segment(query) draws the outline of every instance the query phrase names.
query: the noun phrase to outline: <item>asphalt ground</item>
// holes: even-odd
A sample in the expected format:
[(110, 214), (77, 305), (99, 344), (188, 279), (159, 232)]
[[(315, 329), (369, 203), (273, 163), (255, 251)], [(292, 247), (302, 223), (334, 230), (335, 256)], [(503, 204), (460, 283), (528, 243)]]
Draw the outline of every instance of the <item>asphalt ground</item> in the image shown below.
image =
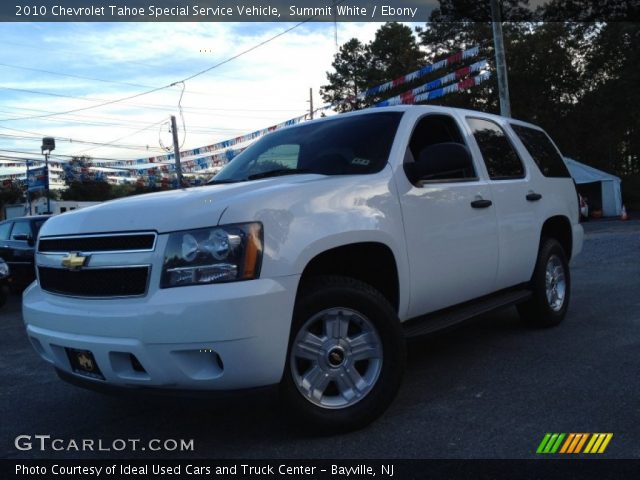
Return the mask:
[[(587, 222), (584, 250), (572, 265), (573, 287), (570, 310), (564, 322), (558, 328), (535, 330), (521, 324), (514, 307), (490, 314), (452, 331), (410, 342), (408, 367), (400, 394), (384, 416), (365, 429), (348, 434), (320, 437), (310, 434), (304, 425), (292, 424), (274, 392), (224, 399), (194, 399), (148, 396), (107, 396), (65, 384), (33, 351), (25, 335), (17, 296), (0, 310), (0, 458), (113, 458), (312, 459), (537, 458), (536, 449), (546, 432), (611, 432), (614, 436), (602, 457), (640, 459), (640, 221)], [(18, 435), (46, 435), (66, 441), (92, 439), (111, 446), (114, 439), (141, 439), (142, 445), (150, 439), (193, 439), (193, 452), (136, 450), (87, 452), (40, 450), (36, 441), (31, 450), (19, 451), (13, 443)]]

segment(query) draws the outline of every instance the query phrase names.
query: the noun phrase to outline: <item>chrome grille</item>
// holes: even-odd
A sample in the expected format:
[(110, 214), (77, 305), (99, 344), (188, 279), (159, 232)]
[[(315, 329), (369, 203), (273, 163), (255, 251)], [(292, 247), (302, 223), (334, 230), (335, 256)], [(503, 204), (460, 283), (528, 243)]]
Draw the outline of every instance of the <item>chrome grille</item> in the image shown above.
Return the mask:
[(154, 249), (157, 235), (152, 232), (144, 232), (146, 233), (122, 234), (115, 234), (57, 237), (41, 237), (38, 246), (38, 252), (44, 253), (63, 252), (119, 252), (142, 251), (150, 251)]
[(40, 286), (44, 290), (52, 293), (71, 296), (100, 298), (101, 297), (124, 297), (145, 295), (147, 288), (150, 271), (150, 266), (135, 266), (104, 268), (93, 268), (78, 270), (70, 270), (39, 266), (38, 269)]

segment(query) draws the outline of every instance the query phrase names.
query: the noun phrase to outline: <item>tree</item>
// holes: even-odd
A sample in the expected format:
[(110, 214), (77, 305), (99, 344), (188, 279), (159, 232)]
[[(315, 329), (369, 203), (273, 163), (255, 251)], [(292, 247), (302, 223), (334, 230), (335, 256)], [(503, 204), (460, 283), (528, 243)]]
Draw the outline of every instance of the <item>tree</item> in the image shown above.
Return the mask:
[[(417, 40), (410, 27), (394, 22), (388, 22), (378, 29), (373, 40), (365, 45), (355, 38), (344, 44), (336, 55), (333, 64), (334, 72), (327, 72), (329, 84), (322, 87), (321, 93), (325, 102), (336, 103), (347, 100), (336, 107), (340, 111), (356, 110), (365, 107), (384, 99), (381, 97), (371, 97), (361, 100), (354, 98), (359, 94), (369, 88), (395, 79), (418, 69), (424, 65), (424, 54), (420, 48)], [(391, 97), (408, 89), (410, 85), (405, 84), (384, 93), (384, 98)]]
[(23, 193), (22, 189), (12, 183), (9, 183), (5, 186), (0, 184), (0, 214), (3, 214), (4, 206), (20, 202), (23, 200)]
[[(495, 57), (493, 47), (493, 37), (490, 5), (490, 1), (458, 0), (440, 0), (440, 7), (432, 12), (429, 23), (423, 28), (416, 28), (422, 46), (426, 49), (428, 62), (431, 63), (457, 52), (476, 46), (481, 48), (482, 57), (488, 60), (491, 71), (495, 72)], [(497, 79), (494, 74), (492, 80), (474, 88), (471, 92), (462, 92), (448, 95), (433, 103), (463, 108), (467, 108), (499, 113), (497, 83)], [(505, 46), (508, 53), (507, 64), (510, 68), (512, 48), (521, 41), (530, 24), (522, 22), (532, 15), (527, 8), (528, 0), (507, 0), (501, 2), (501, 19), (512, 22), (503, 24)]]
[(335, 72), (326, 72), (329, 84), (321, 87), (321, 95), (325, 101), (333, 104), (344, 101), (336, 107), (340, 111), (356, 110), (362, 106), (362, 102), (354, 98), (368, 86), (368, 75), (369, 55), (365, 46), (358, 40), (353, 38), (341, 46), (332, 63)]
[(60, 193), (63, 200), (90, 201), (104, 201), (112, 198), (111, 193), (111, 186), (106, 180), (103, 174), (92, 169), (92, 157), (83, 156), (74, 158), (64, 166), (64, 180), (68, 188)]
[(410, 27), (394, 22), (385, 24), (377, 30), (374, 40), (367, 45), (369, 60), (367, 76), (368, 87), (374, 86), (387, 81), (393, 80), (418, 69), (424, 65), (424, 53), (420, 50), (418, 42)]
[(112, 198), (119, 198), (128, 196), (136, 194), (136, 188), (134, 184), (126, 183), (121, 184), (113, 185), (111, 189)]
[(590, 48), (585, 55), (586, 66), (583, 80), (585, 93), (572, 113), (571, 120), (575, 122), (581, 122), (582, 128), (573, 133), (573, 146), (577, 158), (586, 160), (593, 165), (621, 176), (640, 175), (640, 113), (636, 107), (640, 102), (640, 53), (637, 48), (640, 41), (640, 25), (636, 23), (620, 22), (613, 22), (605, 24), (600, 24), (591, 33), (593, 40)]

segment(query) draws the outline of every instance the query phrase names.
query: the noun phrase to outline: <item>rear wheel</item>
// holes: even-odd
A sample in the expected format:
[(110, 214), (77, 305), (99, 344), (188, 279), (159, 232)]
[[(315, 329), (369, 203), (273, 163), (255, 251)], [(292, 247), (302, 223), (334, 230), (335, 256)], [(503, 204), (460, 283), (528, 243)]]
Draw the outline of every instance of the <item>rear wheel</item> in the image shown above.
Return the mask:
[(286, 400), (303, 425), (329, 432), (350, 430), (363, 427), (383, 413), (395, 396), (400, 386), (405, 363), (405, 342), (396, 313), (387, 300), (376, 290), (364, 283), (345, 277), (326, 276), (315, 278), (302, 287), (295, 309), (288, 357), (282, 387)]
[(546, 238), (542, 240), (531, 284), (533, 295), (532, 299), (519, 305), (518, 310), (523, 319), (534, 326), (547, 327), (554, 326), (560, 323), (565, 317), (569, 303), (571, 282), (568, 262), (563, 248), (557, 240), (550, 238)]

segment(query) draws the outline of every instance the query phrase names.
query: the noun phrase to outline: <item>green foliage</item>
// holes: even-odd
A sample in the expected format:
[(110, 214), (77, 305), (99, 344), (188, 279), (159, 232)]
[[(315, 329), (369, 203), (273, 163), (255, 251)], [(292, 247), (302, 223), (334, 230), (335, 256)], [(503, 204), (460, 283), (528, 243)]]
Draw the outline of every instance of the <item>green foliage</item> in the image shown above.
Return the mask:
[(67, 189), (61, 192), (61, 196), (63, 200), (88, 201), (104, 201), (113, 198), (111, 194), (111, 186), (109, 183), (102, 181), (72, 181), (69, 185)]
[[(602, 11), (603, 5), (585, 0), (554, 0), (544, 7), (539, 7), (538, 15), (553, 21), (543, 22), (505, 22), (503, 28), (512, 116), (538, 124), (547, 130), (565, 155), (623, 177), (640, 174), (640, 110), (635, 106), (640, 105), (640, 24), (616, 21), (612, 22), (573, 23), (560, 20), (570, 17), (582, 19), (612, 17)], [(417, 29), (421, 44), (427, 51), (427, 60), (431, 62), (460, 50), (479, 44), (494, 73), (495, 67), (491, 22), (472, 21), (486, 16), (489, 2), (474, 2), (470, 0), (440, 0), (440, 9), (434, 11), (427, 26)], [(499, 113), (496, 75), (492, 80), (467, 92), (448, 95), (433, 103)], [(510, 0), (501, 2), (503, 19), (523, 18), (522, 6), (527, 2)]]
[(377, 30), (374, 40), (367, 45), (368, 52), (367, 81), (369, 87), (394, 79), (416, 70), (424, 65), (424, 54), (420, 49), (417, 41), (410, 27), (397, 23), (386, 23)]
[[(640, 23), (622, 22), (616, 15), (626, 13), (624, 1), (594, 2), (587, 0), (554, 0), (538, 7), (534, 15), (528, 8), (529, 0), (501, 0), (500, 5), (503, 28), (512, 116), (540, 125), (548, 131), (565, 155), (625, 178), (640, 176), (640, 30)], [(440, 0), (439, 8), (433, 11), (429, 21), (424, 27), (416, 29), (417, 39), (407, 26), (389, 22), (377, 30), (374, 41), (364, 45), (354, 38), (342, 46), (332, 65), (334, 70), (326, 75), (330, 83), (322, 89), (324, 101), (333, 103), (355, 95), (370, 87), (396, 78), (462, 50), (478, 45), (494, 73), (495, 57), (491, 19), (490, 3), (473, 0)], [(496, 74), (490, 80), (470, 90), (444, 96), (430, 103), (499, 113)], [(415, 84), (401, 86), (385, 93), (383, 97), (350, 102), (339, 107), (340, 111), (358, 109), (413, 88)], [(422, 84), (445, 74), (440, 71), (418, 81)], [(615, 17), (616, 21), (605, 22), (592, 20)], [(549, 21), (535, 23), (534, 16)], [(587, 21), (570, 23), (567, 18)]]
[[(377, 30), (374, 40), (364, 46), (358, 39), (353, 38), (343, 45), (335, 56), (332, 65), (334, 72), (327, 72), (328, 84), (322, 87), (321, 94), (325, 102), (334, 103), (351, 98), (351, 100), (336, 107), (340, 112), (355, 110), (369, 106), (382, 99), (370, 98), (361, 101), (353, 98), (368, 88), (393, 79), (415, 70), (424, 65), (424, 54), (420, 49), (416, 38), (409, 27), (396, 23), (386, 23)], [(385, 92), (386, 96), (392, 96), (406, 89), (406, 85), (396, 90)]]
[[(321, 94), (323, 98), (326, 102), (332, 103), (356, 96), (368, 86), (368, 81), (367, 77), (369, 61), (369, 55), (365, 46), (358, 40), (353, 38), (340, 47), (340, 51), (336, 54), (332, 65), (335, 70), (333, 73), (327, 73), (329, 84), (322, 87)], [(362, 107), (361, 103), (354, 98), (353, 100), (340, 106), (338, 111), (343, 111), (356, 110)]]
[(129, 196), (136, 194), (136, 189), (135, 185), (125, 183), (123, 184), (113, 185), (111, 189), (111, 198), (119, 198)]
[(74, 174), (66, 175), (64, 179), (68, 189), (61, 191), (61, 197), (63, 200), (86, 201), (104, 201), (113, 198), (111, 192), (111, 186), (106, 180), (95, 178), (95, 172), (91, 171), (92, 163), (91, 157), (86, 156), (72, 157), (68, 165), (68, 170)]
[(622, 196), (623, 203), (628, 210), (640, 211), (640, 175), (632, 175), (624, 178), (621, 185)]
[(23, 201), (23, 190), (15, 186), (11, 186), (7, 188), (0, 186), (0, 215), (3, 210), (5, 205), (11, 205), (9, 204), (19, 203)]

